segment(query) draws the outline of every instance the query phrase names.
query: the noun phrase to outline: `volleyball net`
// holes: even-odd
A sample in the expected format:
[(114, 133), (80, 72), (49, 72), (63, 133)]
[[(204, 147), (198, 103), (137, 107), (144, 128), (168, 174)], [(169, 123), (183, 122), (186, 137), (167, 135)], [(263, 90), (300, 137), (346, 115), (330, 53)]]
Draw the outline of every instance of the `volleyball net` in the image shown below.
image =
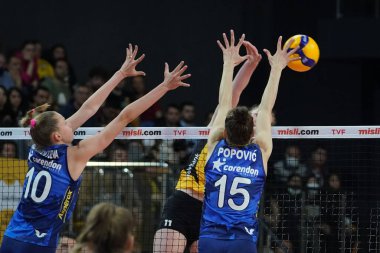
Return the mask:
[[(295, 252), (305, 253), (314, 252), (380, 252), (380, 126), (370, 126), (294, 127), (272, 127), (274, 147), (269, 163), (267, 180), (258, 215), (260, 227), (258, 246), (260, 252), (270, 253)], [(88, 164), (84, 172), (80, 195), (73, 217), (61, 235), (75, 238), (83, 227), (86, 216), (91, 208), (99, 202), (109, 202), (126, 207), (132, 211), (136, 224), (135, 236), (136, 240), (135, 252), (152, 252), (154, 234), (158, 226), (162, 209), (167, 198), (173, 193), (181, 169), (188, 165), (190, 155), (197, 142), (208, 137), (209, 129), (204, 127), (182, 128), (124, 128), (108, 149), (95, 156)], [(20, 199), (27, 169), (28, 148), (31, 142), (28, 128), (0, 128), (0, 225), (1, 237)], [(96, 134), (103, 128), (80, 128), (75, 133), (75, 142)]]

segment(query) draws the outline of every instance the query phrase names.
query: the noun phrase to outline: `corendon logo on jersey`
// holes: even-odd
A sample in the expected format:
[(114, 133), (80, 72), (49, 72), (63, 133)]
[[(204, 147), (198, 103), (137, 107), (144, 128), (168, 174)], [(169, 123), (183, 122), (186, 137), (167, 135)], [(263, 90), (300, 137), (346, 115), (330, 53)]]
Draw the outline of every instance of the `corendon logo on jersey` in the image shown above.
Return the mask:
[(227, 148), (220, 147), (218, 150), (218, 158), (221, 154), (222, 155), (227, 158), (235, 158), (241, 160), (241, 159), (248, 160), (255, 162), (257, 158), (256, 150), (252, 151), (248, 150), (239, 150)]
[(257, 177), (259, 173), (259, 171), (258, 170), (253, 168), (250, 166), (246, 167), (240, 166), (233, 166), (226, 164), (226, 159), (224, 158), (221, 160), (219, 157), (218, 160), (213, 161), (213, 166), (212, 170), (216, 170), (220, 172), (221, 172), (221, 170), (233, 172), (236, 172), (242, 174), (250, 174), (254, 177)]

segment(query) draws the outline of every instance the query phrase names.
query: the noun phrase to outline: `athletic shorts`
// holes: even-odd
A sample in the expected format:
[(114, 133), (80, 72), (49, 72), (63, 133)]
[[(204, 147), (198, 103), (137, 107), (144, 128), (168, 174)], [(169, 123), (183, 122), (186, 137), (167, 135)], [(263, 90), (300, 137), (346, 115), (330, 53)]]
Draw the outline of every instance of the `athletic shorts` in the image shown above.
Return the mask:
[(191, 246), (191, 244), (199, 239), (200, 221), (201, 220), (202, 208), (203, 203), (200, 201), (181, 191), (177, 190), (169, 197), (164, 206), (163, 211), (160, 222), (159, 229), (166, 228), (175, 230), (179, 232), (185, 236), (187, 240), (187, 246)]
[(232, 240), (228, 240), (209, 238), (205, 238), (203, 237), (199, 239), (198, 248), (198, 252), (201, 253), (253, 253), (257, 253), (257, 250), (256, 243), (252, 241), (248, 240), (238, 240), (240, 239)]
[(46, 247), (24, 242), (19, 241), (6, 236), (4, 236), (0, 250), (0, 253), (55, 253), (56, 251), (56, 247)]

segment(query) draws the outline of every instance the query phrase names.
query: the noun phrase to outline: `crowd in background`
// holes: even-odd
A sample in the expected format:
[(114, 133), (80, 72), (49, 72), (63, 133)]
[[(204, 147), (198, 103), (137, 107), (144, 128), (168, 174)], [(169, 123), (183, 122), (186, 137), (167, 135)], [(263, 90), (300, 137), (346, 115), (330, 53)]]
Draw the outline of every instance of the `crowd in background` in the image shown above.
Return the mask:
[[(268, 171), (269, 175), (263, 204), (261, 221), (271, 229), (262, 232), (273, 240), (277, 249), (284, 245), (298, 253), (300, 248), (310, 248), (309, 252), (337, 252), (342, 243), (352, 243), (353, 240), (343, 239), (356, 233), (357, 229), (353, 220), (353, 215), (349, 213), (352, 202), (342, 187), (342, 181), (339, 174), (329, 170), (327, 150), (323, 147), (317, 147), (311, 152), (309, 160), (302, 157), (300, 148), (296, 145), (288, 145), (282, 159), (272, 162)], [(155, 226), (161, 212), (163, 202), (174, 188), (177, 174), (180, 168), (186, 165), (189, 156), (195, 143), (190, 140), (133, 140), (129, 141), (116, 141), (106, 150), (95, 158), (100, 161), (168, 162), (171, 167), (164, 184), (162, 175), (149, 168), (134, 171), (98, 170), (89, 170), (84, 176), (83, 188), (89, 187), (85, 192), (90, 196), (79, 201), (77, 207), (81, 209), (73, 220), (83, 221), (89, 209), (97, 202), (106, 201), (128, 207), (136, 217), (137, 227), (137, 243), (143, 241), (145, 245), (140, 245), (142, 252), (150, 252)], [(84, 102), (95, 91), (109, 79), (110, 73), (105, 69), (97, 66), (90, 70), (86, 82), (77, 82), (75, 71), (70, 62), (67, 51), (63, 45), (58, 44), (46, 51), (38, 41), (27, 41), (17, 50), (10, 52), (0, 52), (0, 127), (17, 127), (20, 119), (25, 115), (26, 111), (45, 103), (51, 104), (50, 110), (58, 111), (66, 118), (72, 115)], [(133, 126), (186, 127), (204, 125), (207, 121), (197, 124), (194, 103), (186, 102), (180, 105), (170, 104), (163, 108), (158, 102), (132, 123)], [(123, 107), (144, 95), (147, 91), (144, 77), (140, 76), (124, 81), (114, 90), (96, 115), (83, 125), (87, 127), (97, 127), (106, 125), (120, 112)], [(19, 152), (26, 147), (12, 141), (2, 141), (0, 148), (1, 156), (26, 159), (25, 153)], [(162, 190), (163, 185), (167, 188), (165, 197)], [(324, 248), (332, 251), (317, 251)]]

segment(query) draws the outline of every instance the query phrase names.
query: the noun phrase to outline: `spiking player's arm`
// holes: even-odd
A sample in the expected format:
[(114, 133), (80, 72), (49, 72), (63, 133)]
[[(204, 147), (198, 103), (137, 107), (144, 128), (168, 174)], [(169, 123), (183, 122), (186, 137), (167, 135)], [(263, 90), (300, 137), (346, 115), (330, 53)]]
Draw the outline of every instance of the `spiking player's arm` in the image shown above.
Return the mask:
[(144, 59), (145, 55), (141, 55), (138, 59), (135, 59), (138, 51), (138, 47), (137, 45), (133, 48), (130, 43), (129, 46), (126, 50), (126, 57), (125, 61), (122, 66), (108, 81), (86, 100), (77, 112), (67, 119), (66, 122), (70, 125), (73, 130), (75, 130), (83, 124), (97, 112), (100, 107), (104, 102), (111, 92), (124, 78), (134, 76), (145, 75), (145, 73), (141, 71), (138, 71), (134, 68)]
[[(233, 80), (232, 89), (232, 108), (236, 107), (239, 102), (241, 94), (248, 84), (253, 73), (257, 67), (262, 58), (261, 54), (259, 54), (255, 46), (248, 41), (244, 41), (243, 44), (245, 46), (247, 54), (246, 53), (247, 59), (243, 65), (239, 70), (237, 74)], [(215, 110), (211, 120), (208, 125), (208, 128), (212, 126), (216, 116), (219, 106)]]
[(223, 133), (224, 129), (224, 123), (226, 116), (228, 112), (232, 107), (232, 85), (233, 73), (234, 67), (244, 61), (248, 57), (243, 55), (243, 57), (239, 55), (239, 50), (244, 40), (244, 33), (239, 41), (237, 45), (235, 46), (234, 32), (231, 29), (231, 39), (229, 43), (226, 34), (223, 34), (225, 48), (219, 40), (217, 42), (223, 53), (223, 72), (219, 92), (219, 103), (217, 112), (213, 123), (211, 127), (210, 134), (208, 141), (208, 159), (214, 148), (217, 142), (221, 137)]
[(261, 54), (259, 54), (257, 48), (249, 42), (244, 40), (243, 44), (246, 50), (247, 54), (246, 53), (247, 59), (239, 70), (235, 77), (233, 81), (232, 104), (233, 108), (237, 106), (239, 102), (240, 96), (241, 94), (248, 84), (253, 73), (257, 67), (262, 58)]
[(256, 123), (256, 132), (255, 141), (260, 147), (262, 151), (264, 161), (265, 173), (267, 170), (266, 165), (271, 154), (273, 145), (272, 141), (271, 128), (271, 115), (277, 96), (279, 83), (282, 71), (287, 65), (290, 61), (299, 60), (299, 58), (289, 58), (293, 53), (298, 50), (298, 47), (288, 52), (289, 47), (294, 41), (290, 41), (282, 50), (282, 37), (280, 36), (278, 40), (276, 53), (272, 56), (270, 52), (266, 49), (264, 49), (269, 61), (271, 68), (270, 75), (266, 87), (262, 96), (261, 102), (258, 109), (258, 113)]

